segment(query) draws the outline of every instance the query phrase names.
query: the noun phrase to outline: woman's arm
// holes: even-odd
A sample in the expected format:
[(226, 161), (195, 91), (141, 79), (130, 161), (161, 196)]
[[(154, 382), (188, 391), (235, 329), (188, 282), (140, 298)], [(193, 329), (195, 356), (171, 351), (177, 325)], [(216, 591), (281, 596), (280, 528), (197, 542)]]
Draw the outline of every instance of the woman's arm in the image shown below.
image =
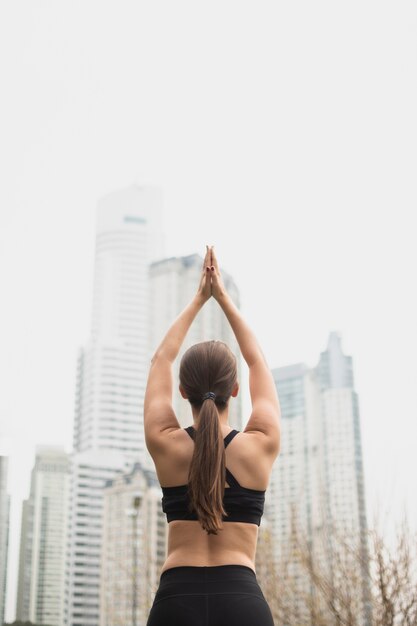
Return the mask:
[(244, 319), (240, 311), (236, 306), (230, 296), (225, 291), (218, 299), (219, 304), (226, 316), (231, 326), (234, 333), (242, 354), (249, 368), (258, 361), (262, 361), (267, 362), (259, 344), (253, 332)]
[(274, 454), (278, 454), (280, 447), (280, 420), (281, 412), (276, 385), (269, 367), (255, 335), (243, 318), (241, 313), (228, 294), (223, 283), (214, 251), (212, 251), (212, 264), (211, 268), (212, 284), (212, 294), (218, 302), (226, 316), (231, 326), (243, 356), (249, 368), (249, 383), (252, 408), (252, 412), (244, 432), (260, 432), (267, 436), (265, 450)]
[(173, 385), (172, 380), (172, 365), (180, 350), (181, 346), (188, 331), (197, 314), (211, 296), (210, 270), (206, 269), (210, 256), (210, 252), (207, 246), (199, 287), (196, 294), (172, 324), (152, 357), (145, 394), (144, 405), (144, 424), (146, 444), (150, 452), (160, 447), (162, 442), (161, 437), (163, 432), (181, 428), (172, 406)]
[(245, 321), (240, 311), (236, 306), (227, 292), (222, 279), (216, 255), (212, 246), (211, 251), (211, 258), (212, 262), (211, 266), (212, 294), (219, 304), (226, 316), (230, 324), (238, 342), (242, 355), (250, 368), (256, 361), (261, 360), (265, 362), (265, 358), (258, 342), (253, 332)]
[(183, 310), (170, 327), (168, 331), (152, 357), (151, 363), (155, 363), (158, 358), (163, 358), (172, 363), (179, 353), (181, 346), (188, 331), (197, 314), (203, 306), (205, 302), (197, 293), (188, 305)]

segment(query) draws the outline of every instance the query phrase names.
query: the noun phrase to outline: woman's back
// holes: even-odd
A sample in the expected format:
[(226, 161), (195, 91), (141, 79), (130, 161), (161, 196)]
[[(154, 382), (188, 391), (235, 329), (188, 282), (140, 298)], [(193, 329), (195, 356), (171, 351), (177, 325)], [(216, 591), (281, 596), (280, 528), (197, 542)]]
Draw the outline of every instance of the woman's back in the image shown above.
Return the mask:
[(162, 502), (168, 511), (181, 511), (177, 518), (171, 513), (173, 519), (169, 522), (167, 558), (161, 572), (172, 567), (190, 564), (212, 566), (232, 563), (245, 565), (255, 570), (255, 558), (259, 524), (263, 509), (264, 494), (268, 486), (275, 455), (271, 454), (267, 455), (263, 449), (261, 439), (264, 435), (255, 431), (237, 432), (226, 424), (221, 427), (222, 438), (227, 442), (225, 452), (225, 465), (232, 475), (230, 483), (234, 477), (240, 486), (229, 485), (226, 478), (225, 490), (232, 489), (225, 496), (225, 509), (234, 512), (234, 519), (248, 519), (248, 515), (252, 511), (253, 522), (241, 521), (224, 521), (222, 530), (216, 535), (207, 534), (197, 520), (177, 519), (185, 513), (185, 493), (191, 460), (194, 452), (193, 427), (187, 429), (177, 429), (167, 434), (164, 446), (154, 459), (157, 473), (164, 494)]

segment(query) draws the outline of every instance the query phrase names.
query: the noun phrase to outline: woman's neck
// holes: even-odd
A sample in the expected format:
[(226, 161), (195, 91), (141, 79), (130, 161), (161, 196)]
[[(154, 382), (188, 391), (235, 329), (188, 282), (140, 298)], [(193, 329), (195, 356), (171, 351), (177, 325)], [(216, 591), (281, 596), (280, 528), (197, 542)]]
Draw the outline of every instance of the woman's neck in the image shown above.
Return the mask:
[[(230, 429), (230, 426), (228, 422), (228, 407), (221, 412), (219, 412), (219, 418), (221, 426), (229, 427)], [(193, 424), (195, 429), (198, 429), (200, 420), (199, 419), (199, 412), (194, 410), (193, 411), (193, 418), (194, 424)]]

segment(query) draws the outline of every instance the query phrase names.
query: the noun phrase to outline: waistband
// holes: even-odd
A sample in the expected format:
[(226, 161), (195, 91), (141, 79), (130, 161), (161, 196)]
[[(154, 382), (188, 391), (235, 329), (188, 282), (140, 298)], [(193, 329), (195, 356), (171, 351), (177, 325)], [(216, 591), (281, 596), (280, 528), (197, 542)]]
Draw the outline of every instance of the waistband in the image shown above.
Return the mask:
[(178, 582), (215, 581), (228, 580), (232, 578), (242, 580), (257, 580), (256, 574), (254, 570), (248, 566), (237, 564), (228, 564), (230, 565), (208, 566), (177, 566), (164, 570), (160, 576), (160, 581), (167, 581), (171, 579)]

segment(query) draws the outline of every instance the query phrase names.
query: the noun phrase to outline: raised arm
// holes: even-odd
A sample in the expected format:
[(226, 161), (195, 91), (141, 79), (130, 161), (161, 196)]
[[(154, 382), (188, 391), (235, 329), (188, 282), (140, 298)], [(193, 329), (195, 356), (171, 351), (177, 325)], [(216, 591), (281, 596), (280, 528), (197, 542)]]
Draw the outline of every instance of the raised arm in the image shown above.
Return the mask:
[(245, 321), (224, 287), (215, 253), (212, 247), (211, 255), (212, 295), (218, 302), (225, 314), (231, 326), (243, 356), (249, 368), (249, 382), (252, 411), (244, 432), (255, 432), (262, 433), (266, 438), (266, 449), (273, 454), (279, 454), (281, 427), (280, 423), (281, 415), (280, 406), (276, 386), (272, 374), (259, 344), (253, 332)]
[(151, 360), (144, 400), (144, 418), (145, 440), (150, 453), (161, 448), (164, 434), (180, 427), (172, 406), (173, 387), (172, 376), (172, 365), (179, 352), (185, 337), (194, 319), (204, 304), (211, 296), (211, 285), (208, 267), (209, 259), (209, 251), (208, 246), (204, 260), (199, 287), (195, 295), (189, 303), (173, 322), (154, 354)]

